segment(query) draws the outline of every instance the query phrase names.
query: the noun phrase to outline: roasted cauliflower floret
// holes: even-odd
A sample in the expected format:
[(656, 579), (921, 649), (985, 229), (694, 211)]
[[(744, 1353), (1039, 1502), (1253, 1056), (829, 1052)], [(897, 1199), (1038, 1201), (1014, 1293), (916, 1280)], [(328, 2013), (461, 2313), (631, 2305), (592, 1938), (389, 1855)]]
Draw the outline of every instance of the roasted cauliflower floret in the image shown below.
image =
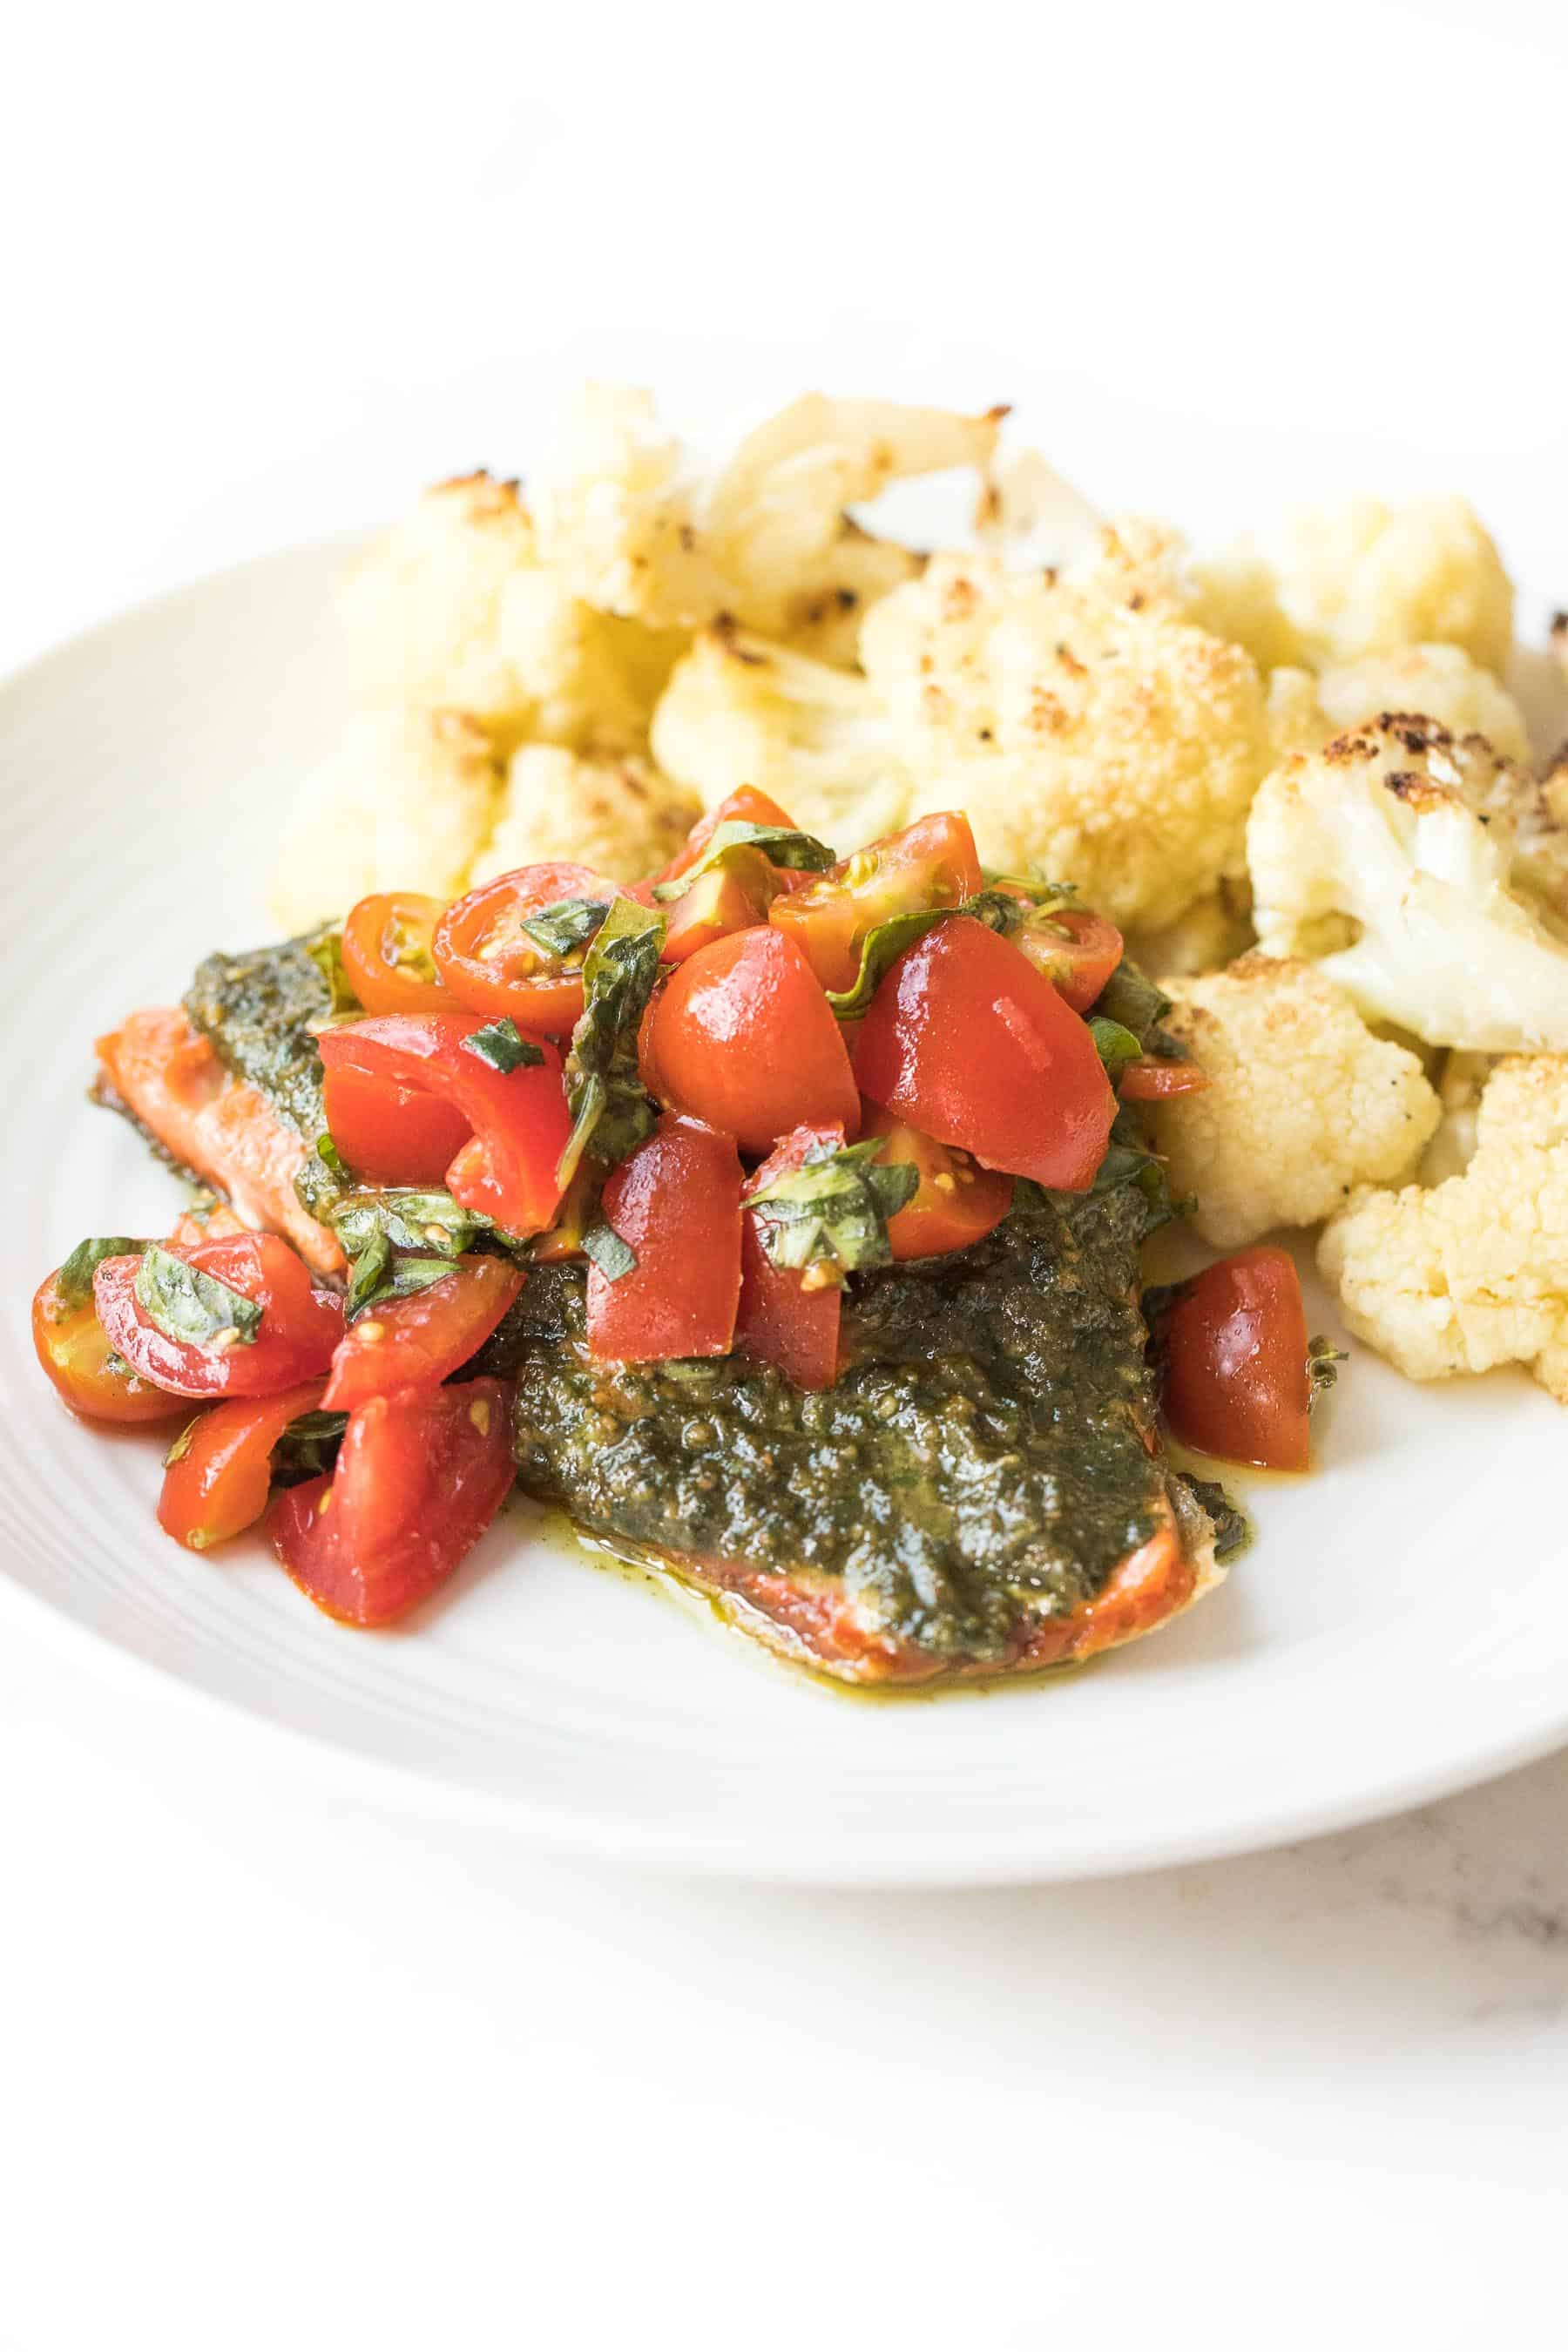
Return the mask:
[(270, 910), (288, 934), (342, 915), (364, 894), (401, 888), (448, 898), (464, 888), (471, 862), (492, 830), (500, 796), (502, 775), (485, 731), (461, 712), (409, 709), (362, 713), (350, 721), (333, 755), (306, 781), (285, 831), (269, 895)]
[(1318, 700), (1326, 721), (1325, 735), (1357, 728), (1384, 712), (1416, 713), (1436, 721), (1455, 736), (1483, 735), (1504, 758), (1524, 763), (1531, 759), (1531, 748), (1521, 709), (1492, 673), (1457, 645), (1434, 643), (1399, 648), (1326, 668), (1317, 681)]
[(1540, 788), (1476, 736), (1458, 738), (1425, 717), (1385, 714), (1369, 726), (1282, 763), (1260, 789), (1247, 829), (1258, 942), (1271, 955), (1311, 957), (1351, 993), (1365, 1018), (1395, 1024), (1427, 1043), (1485, 1052), (1568, 1048), (1568, 953), (1532, 884), (1552, 871), (1556, 835), (1543, 815), (1531, 846), (1521, 851), (1540, 810)]
[(1272, 563), (1248, 541), (1231, 549), (1193, 561), (1192, 569), (1194, 590), (1189, 616), (1216, 635), (1244, 646), (1265, 672), (1289, 666), (1302, 666), (1308, 660), (1302, 639), (1279, 601), (1279, 584)]
[(558, 746), (527, 743), (513, 753), (493, 831), (467, 877), (471, 885), (529, 863), (574, 860), (619, 882), (637, 880), (657, 871), (673, 856), (700, 812), (700, 803), (642, 760), (627, 757), (616, 761), (586, 759)]
[(1433, 1187), (1358, 1192), (1324, 1232), (1318, 1255), (1321, 1272), (1339, 1295), (1348, 1327), (1413, 1379), (1430, 1380), (1517, 1362), (1527, 1365), (1559, 1402), (1568, 1403), (1568, 1056), (1509, 1056), (1486, 1083), (1477, 1116), (1477, 1147), (1464, 1172)]
[(1438, 1099), (1414, 1053), (1371, 1034), (1347, 995), (1308, 962), (1279, 961), (1254, 953), (1207, 977), (1171, 981), (1169, 1025), (1212, 1080), (1208, 1088), (1151, 1107), (1155, 1148), (1166, 1156), (1173, 1191), (1197, 1198), (1194, 1222), (1204, 1239), (1223, 1249), (1237, 1247), (1277, 1227), (1314, 1224), (1342, 1205), (1357, 1185), (1397, 1182), (1412, 1173), (1440, 1118)]
[(1313, 666), (1351, 661), (1405, 646), (1447, 643), (1462, 647), (1485, 667), (1501, 673), (1512, 643), (1513, 591), (1495, 544), (1468, 501), (1453, 496), (1415, 499), (1396, 508), (1370, 496), (1299, 510), (1288, 520), (1277, 554), (1278, 599)]
[(1142, 971), (1163, 984), (1171, 979), (1215, 971), (1246, 953), (1256, 943), (1250, 918), (1250, 887), (1244, 882), (1224, 882), (1194, 902), (1176, 922), (1157, 930), (1136, 930), (1129, 934), (1126, 948)]
[(554, 457), (532, 487), (540, 555), (574, 595), (605, 613), (640, 621), (658, 630), (703, 626), (733, 602), (734, 588), (712, 560), (700, 535), (697, 491), (679, 443), (658, 426), (651, 396), (640, 390), (589, 383), (579, 395)]
[(1061, 573), (1009, 574), (995, 559), (944, 555), (873, 609), (861, 633), (862, 661), (915, 782), (910, 812), (961, 806), (971, 815), (983, 857), (1001, 866), (1034, 862), (1077, 886), (1118, 922), (1156, 929), (1175, 921), (1224, 877), (1241, 877), (1247, 809), (1271, 757), (1265, 690), (1252, 658), (1187, 621), (1170, 535), (1145, 525), (1104, 531), (1090, 558)]
[(703, 634), (678, 667), (654, 716), (653, 752), (664, 772), (711, 806), (743, 783), (772, 794), (803, 826), (846, 853), (902, 823), (910, 789), (886, 716), (867, 681), (740, 631), (719, 628)]
[(512, 485), (480, 473), (432, 488), (352, 567), (342, 586), (341, 607), (352, 684), (362, 700), (373, 706), (462, 709), (481, 725), (502, 751), (526, 736), (613, 751), (646, 743), (647, 715), (680, 645), (593, 610), (555, 573), (541, 567), (533, 529)]

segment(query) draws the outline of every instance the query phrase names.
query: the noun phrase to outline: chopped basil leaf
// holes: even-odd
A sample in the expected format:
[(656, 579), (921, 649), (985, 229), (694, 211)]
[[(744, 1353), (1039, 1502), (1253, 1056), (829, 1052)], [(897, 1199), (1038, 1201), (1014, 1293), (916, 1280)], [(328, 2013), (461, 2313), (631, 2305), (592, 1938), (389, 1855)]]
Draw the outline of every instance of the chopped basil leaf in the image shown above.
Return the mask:
[(1028, 922), (1044, 918), (1068, 905), (1075, 895), (1073, 885), (1058, 885), (1040, 879), (988, 874), (985, 887), (958, 909), (1005, 937), (1010, 937)]
[(504, 1016), (472, 1033), (462, 1041), (464, 1049), (501, 1074), (509, 1074), (519, 1068), (542, 1066), (545, 1057), (542, 1048), (532, 1040), (522, 1035), (510, 1017)]
[(351, 1277), (346, 1304), (348, 1317), (351, 1321), (369, 1302), (379, 1287), (391, 1257), (391, 1249), (384, 1230), (377, 1229), (368, 1234), (361, 1247), (353, 1253)]
[(98, 1265), (110, 1257), (142, 1254), (149, 1245), (145, 1241), (127, 1236), (88, 1238), (78, 1244), (66, 1258), (56, 1277), (55, 1289), (63, 1305), (74, 1311), (88, 1303), (92, 1296), (94, 1273)]
[(958, 910), (949, 908), (910, 911), (892, 917), (871, 929), (861, 942), (859, 969), (853, 985), (846, 991), (826, 992), (829, 1006), (840, 1020), (857, 1016), (867, 1010), (882, 979), (898, 957), (932, 927)]
[[(354, 1277), (349, 1295), (347, 1319), (351, 1324), (390, 1301), (416, 1294), (453, 1275), (453, 1262), (446, 1256), (380, 1255), (374, 1250), (354, 1264)], [(378, 1256), (374, 1284), (367, 1281), (365, 1272), (367, 1262)]]
[(490, 1230), (490, 1221), (481, 1213), (462, 1207), (445, 1191), (395, 1187), (383, 1190), (363, 1190), (350, 1193), (332, 1207), (329, 1219), (345, 1251), (354, 1258), (377, 1236), (393, 1246), (418, 1252), (434, 1251), (451, 1258), (464, 1253), (481, 1231)]
[(134, 1296), (152, 1322), (164, 1336), (183, 1344), (224, 1349), (254, 1344), (263, 1320), (263, 1307), (155, 1244), (146, 1248), (133, 1283)]
[(1101, 1015), (1089, 1017), (1088, 1025), (1100, 1060), (1113, 1087), (1130, 1064), (1142, 1058), (1143, 1050), (1141, 1039), (1119, 1021)]
[(1215, 1557), (1221, 1563), (1233, 1558), (1250, 1542), (1253, 1531), (1248, 1519), (1218, 1482), (1205, 1480), (1184, 1471), (1176, 1474), (1212, 1521), (1215, 1531)]
[(270, 1465), (273, 1483), (282, 1486), (295, 1485), (331, 1470), (348, 1419), (347, 1412), (317, 1411), (300, 1416), (288, 1426), (273, 1449)]
[(662, 903), (680, 898), (704, 871), (723, 861), (728, 854), (743, 847), (761, 851), (771, 865), (793, 871), (824, 872), (837, 862), (834, 851), (819, 840), (796, 829), (759, 824), (742, 820), (729, 820), (718, 826), (699, 859), (681, 877), (656, 887), (655, 895)]
[(1340, 1349), (1323, 1334), (1310, 1338), (1308, 1350), (1309, 1407), (1315, 1406), (1321, 1395), (1337, 1384), (1338, 1366), (1349, 1360), (1346, 1351)]
[(1089, 1011), (1122, 1025), (1140, 1040), (1141, 1051), (1148, 1051), (1150, 1034), (1172, 1009), (1172, 1001), (1149, 980), (1131, 959), (1124, 955)]
[(607, 1280), (614, 1281), (636, 1270), (638, 1261), (630, 1245), (603, 1219), (584, 1230), (582, 1238), (582, 1249)]
[(558, 901), (534, 910), (520, 919), (520, 929), (545, 953), (560, 961), (587, 943), (603, 925), (609, 911), (609, 902), (578, 898)]
[(205, 1415), (198, 1413), (186, 1423), (163, 1456), (163, 1467), (170, 1468), (183, 1459), (191, 1447), (197, 1427)]
[(813, 1146), (803, 1162), (747, 1199), (746, 1205), (755, 1214), (763, 1248), (775, 1265), (795, 1269), (819, 1268), (826, 1280), (840, 1284), (845, 1273), (890, 1262), (887, 1222), (911, 1199), (919, 1185), (919, 1172), (912, 1164), (876, 1165), (875, 1155), (884, 1147), (879, 1138), (847, 1147)]
[(637, 1069), (637, 1041), (639, 1024), (658, 976), (666, 919), (630, 898), (616, 898), (594, 940), (584, 964), (584, 1010), (574, 1029), (564, 1071), (567, 1102), (574, 1122), (556, 1171), (563, 1191), (586, 1152), (606, 1166), (623, 1160), (651, 1133), (658, 1117), (658, 1108), (642, 1084)]
[(350, 1181), (350, 1172), (330, 1132), (323, 1132), (317, 1139), (315, 1147), (317, 1155), (336, 1179), (344, 1183)]
[(328, 929), (305, 945), (305, 952), (317, 966), (327, 984), (330, 998), (329, 1018), (362, 1010), (343, 966), (341, 934)]

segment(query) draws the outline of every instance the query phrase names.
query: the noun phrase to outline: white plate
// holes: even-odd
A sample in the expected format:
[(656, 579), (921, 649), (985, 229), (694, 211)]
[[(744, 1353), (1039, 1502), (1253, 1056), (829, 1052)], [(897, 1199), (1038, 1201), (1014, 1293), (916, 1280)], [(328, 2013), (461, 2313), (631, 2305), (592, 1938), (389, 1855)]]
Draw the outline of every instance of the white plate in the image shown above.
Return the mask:
[(135, 1663), (218, 1705), (189, 1718), (194, 1759), (221, 1721), (274, 1727), (317, 1743), (318, 1761), (569, 1846), (717, 1872), (866, 1884), (996, 1882), (1101, 1873), (1241, 1849), (1387, 1811), (1523, 1760), (1568, 1738), (1568, 1580), (1557, 1494), (1565, 1423), (1522, 1376), (1419, 1391), (1358, 1350), (1324, 1430), (1321, 1475), (1253, 1489), (1261, 1538), (1219, 1593), (1166, 1632), (1083, 1673), (981, 1696), (874, 1704), (826, 1691), (562, 1542), (522, 1505), (506, 1514), (445, 1594), (397, 1634), (352, 1633), (316, 1613), (254, 1543), (204, 1561), (174, 1547), (156, 1528), (157, 1442), (92, 1434), (60, 1410), (31, 1359), (26, 1307), (35, 1284), (85, 1232), (159, 1228), (174, 1192), (125, 1127), (83, 1101), (93, 1034), (132, 1007), (176, 997), (201, 952), (265, 940), (259, 886), (279, 804), (336, 721), (328, 589), (336, 551), (316, 548), (245, 566), (131, 614), (50, 656), (0, 692), (6, 827), (5, 1095), (13, 1134), (2, 1201), (6, 1415), (0, 1465), (0, 1591), (30, 1598), (103, 1659)]

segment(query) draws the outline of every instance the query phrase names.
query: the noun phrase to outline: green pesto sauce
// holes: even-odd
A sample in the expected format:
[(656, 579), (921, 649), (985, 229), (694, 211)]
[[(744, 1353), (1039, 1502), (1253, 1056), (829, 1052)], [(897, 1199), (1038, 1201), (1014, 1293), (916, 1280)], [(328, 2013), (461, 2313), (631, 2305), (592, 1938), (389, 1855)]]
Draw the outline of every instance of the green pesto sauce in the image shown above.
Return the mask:
[(1152, 1532), (1166, 1483), (1142, 1440), (1153, 1411), (1134, 1288), (1142, 1204), (1131, 1186), (1068, 1205), (1047, 1202), (964, 1254), (858, 1277), (846, 1302), (847, 1370), (831, 1391), (806, 1395), (774, 1372), (735, 1358), (640, 1366), (592, 1365), (584, 1352), (585, 1280), (577, 1266), (538, 1266), (480, 1363), (519, 1380), (514, 1443), (521, 1486), (563, 1508), (590, 1534), (668, 1554), (698, 1576), (704, 1559), (843, 1580), (865, 1622), (941, 1664), (1004, 1662), (1039, 1616), (1065, 1614), (1097, 1594), (1117, 1564)]
[[(315, 1035), (332, 1013), (331, 990), (310, 950), (333, 938), (332, 926), (278, 946), (236, 955), (214, 954), (202, 962), (183, 1004), (191, 1023), (208, 1036), (226, 1067), (256, 1087), (312, 1148), (326, 1129), (322, 1106), (322, 1066)], [(319, 1216), (340, 1190), (330, 1171), (311, 1150), (295, 1186), (306, 1209)]]

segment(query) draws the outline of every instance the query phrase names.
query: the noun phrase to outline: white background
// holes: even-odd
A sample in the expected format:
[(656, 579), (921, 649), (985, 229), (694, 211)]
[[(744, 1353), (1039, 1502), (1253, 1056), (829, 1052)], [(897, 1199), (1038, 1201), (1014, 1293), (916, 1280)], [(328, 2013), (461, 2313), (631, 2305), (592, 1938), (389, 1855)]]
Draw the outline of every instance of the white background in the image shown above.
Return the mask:
[[(1553, 1762), (1407, 1822), (1272, 1857), (1082, 1890), (914, 1899), (705, 1889), (579, 1867), (322, 1796), (281, 1759), (242, 1768), (146, 1701), (107, 1697), (79, 1664), (8, 1636), (0, 1694), (0, 2344), (27, 2352), (105, 2347), (682, 2347), (1143, 2345), (1489, 2344), (1512, 2322), (1552, 2340), (1564, 2179), (1568, 1763)], [(1188, 6), (562, 10), (37, 9), (8, 34), (1, 73), (0, 661), (214, 563), (389, 510), (424, 478), (483, 462), (518, 467), (563, 384), (585, 371), (650, 382), (698, 427), (805, 386), (1028, 404), (1058, 461), (1099, 500), (1235, 521), (1318, 487), (1468, 488), (1541, 595), (1568, 603), (1563, 144), (1568, 65), (1561, 13), (1504, 5), (1218, 6)]]

